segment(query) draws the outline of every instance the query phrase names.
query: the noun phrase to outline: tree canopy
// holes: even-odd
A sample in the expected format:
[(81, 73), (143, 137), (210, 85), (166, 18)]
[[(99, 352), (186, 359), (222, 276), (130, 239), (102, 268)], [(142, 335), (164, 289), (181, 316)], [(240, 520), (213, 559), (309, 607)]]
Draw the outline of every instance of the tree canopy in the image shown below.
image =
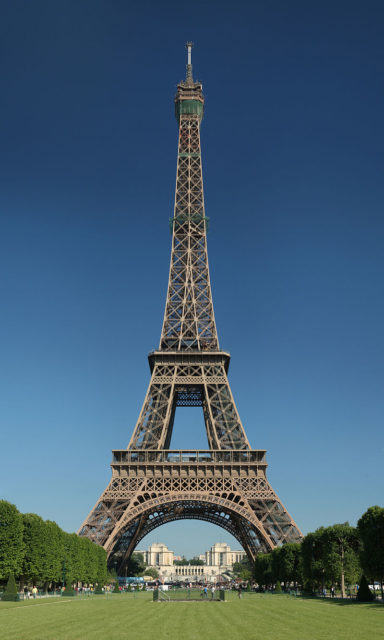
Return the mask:
[(232, 571), (234, 575), (244, 581), (252, 580), (253, 567), (249, 560), (245, 557), (239, 562), (235, 562), (232, 567)]
[(181, 560), (174, 560), (174, 565), (177, 566), (185, 566), (189, 565), (196, 566), (201, 566), (205, 565), (205, 562), (201, 559), (197, 557), (194, 557), (190, 559), (186, 559), (184, 556)]
[(142, 553), (133, 553), (127, 563), (126, 572), (127, 570), (127, 575), (132, 576), (141, 576), (146, 568), (146, 564), (143, 557)]
[(159, 574), (156, 568), (152, 567), (147, 567), (146, 569), (145, 567), (144, 574), (146, 576), (150, 576), (155, 579), (159, 578)]
[(23, 521), (22, 516), (14, 505), (2, 499), (0, 502), (0, 580), (6, 580), (12, 573), (16, 576), (21, 575), (22, 567), (25, 550), (25, 545), (23, 539)]
[(358, 530), (362, 543), (360, 555), (360, 559), (363, 570), (366, 576), (372, 581), (380, 581), (383, 592), (384, 572), (384, 508), (377, 506), (372, 506), (362, 515), (358, 522)]
[(21, 589), (24, 582), (30, 582), (46, 588), (49, 583), (57, 583), (61, 582), (72, 583), (79, 581), (86, 583), (99, 583), (104, 584), (107, 580), (107, 572), (106, 553), (104, 549), (86, 538), (64, 532), (55, 522), (45, 521), (36, 514), (21, 514), (15, 506), (5, 501), (0, 501), (0, 580), (4, 581), (12, 574), (20, 579)]

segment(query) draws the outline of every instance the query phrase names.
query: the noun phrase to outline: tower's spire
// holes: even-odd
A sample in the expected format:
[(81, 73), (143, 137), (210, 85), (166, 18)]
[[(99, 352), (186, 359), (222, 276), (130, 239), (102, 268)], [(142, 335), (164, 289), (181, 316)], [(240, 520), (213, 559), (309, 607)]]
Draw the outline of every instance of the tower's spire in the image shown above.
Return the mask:
[(192, 69), (191, 56), (191, 52), (193, 45), (192, 41), (191, 43), (189, 40), (186, 44), (186, 46), (188, 53), (188, 62), (186, 68), (186, 81), (189, 82), (193, 82)]

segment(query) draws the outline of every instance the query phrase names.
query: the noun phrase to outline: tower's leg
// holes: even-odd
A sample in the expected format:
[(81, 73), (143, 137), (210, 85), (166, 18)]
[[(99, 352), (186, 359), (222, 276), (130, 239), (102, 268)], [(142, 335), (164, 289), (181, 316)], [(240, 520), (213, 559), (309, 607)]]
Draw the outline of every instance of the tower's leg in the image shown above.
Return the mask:
[(250, 449), (231, 391), (223, 363), (209, 362), (209, 356), (204, 364), (195, 364), (191, 357), (191, 364), (182, 363), (171, 366), (160, 362), (155, 364), (144, 404), (129, 445), (129, 449), (168, 449), (170, 444), (176, 407), (182, 402), (184, 406), (202, 404), (209, 449)]

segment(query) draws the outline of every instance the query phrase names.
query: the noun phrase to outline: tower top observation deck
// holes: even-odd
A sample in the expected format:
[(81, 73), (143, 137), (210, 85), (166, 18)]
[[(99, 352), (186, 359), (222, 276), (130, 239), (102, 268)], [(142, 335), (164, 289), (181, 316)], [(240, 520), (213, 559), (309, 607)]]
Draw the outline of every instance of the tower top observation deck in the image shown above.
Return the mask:
[(177, 84), (177, 92), (175, 98), (175, 114), (176, 118), (180, 123), (180, 116), (184, 115), (188, 116), (197, 115), (201, 123), (203, 117), (204, 107), (204, 97), (202, 91), (202, 83), (193, 80), (191, 53), (193, 42), (186, 42), (187, 53), (186, 78)]

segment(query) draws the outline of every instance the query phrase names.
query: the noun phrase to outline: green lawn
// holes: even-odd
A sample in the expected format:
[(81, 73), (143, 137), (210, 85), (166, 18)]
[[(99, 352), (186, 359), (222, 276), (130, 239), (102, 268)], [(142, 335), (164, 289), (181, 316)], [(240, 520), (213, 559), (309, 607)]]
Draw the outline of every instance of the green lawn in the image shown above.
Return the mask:
[(326, 640), (384, 640), (384, 606), (380, 604), (339, 603), (327, 601), (245, 593), (242, 600), (238, 600), (236, 594), (229, 593), (226, 602), (152, 602), (152, 593), (142, 593), (82, 598), (50, 598), (16, 603), (0, 602), (0, 638), (11, 640), (129, 640), (207, 640)]

